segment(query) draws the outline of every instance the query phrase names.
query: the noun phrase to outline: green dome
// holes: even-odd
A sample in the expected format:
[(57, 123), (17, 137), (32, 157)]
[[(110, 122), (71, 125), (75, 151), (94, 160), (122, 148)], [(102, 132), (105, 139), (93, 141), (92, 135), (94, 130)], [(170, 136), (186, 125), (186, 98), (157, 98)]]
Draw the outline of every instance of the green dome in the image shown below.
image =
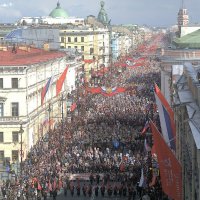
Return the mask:
[(68, 18), (68, 16), (67, 12), (63, 9), (61, 7), (59, 2), (58, 1), (57, 6), (54, 10), (53, 8), (52, 12), (48, 15), (51, 16), (53, 18), (61, 17), (62, 18)]

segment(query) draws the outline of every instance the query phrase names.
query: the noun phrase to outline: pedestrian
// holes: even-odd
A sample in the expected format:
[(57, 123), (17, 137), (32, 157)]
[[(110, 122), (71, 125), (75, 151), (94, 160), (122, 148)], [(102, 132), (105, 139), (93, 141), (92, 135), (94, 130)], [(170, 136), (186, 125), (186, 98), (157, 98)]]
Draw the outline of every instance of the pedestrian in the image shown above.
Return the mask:
[(85, 184), (85, 182), (82, 188), (82, 191), (85, 198), (87, 194), (87, 188)]
[(74, 194), (74, 186), (72, 182), (71, 181), (70, 188), (71, 195), (73, 198)]
[(92, 185), (89, 185), (88, 190), (88, 196), (91, 197), (92, 195)]
[(99, 188), (97, 184), (95, 187), (95, 196), (98, 197), (98, 194)]
[(118, 193), (118, 189), (116, 184), (114, 187), (114, 189), (113, 193), (115, 197), (116, 197)]
[(56, 189), (52, 192), (53, 200), (56, 200), (57, 196), (57, 189)]
[(79, 183), (76, 188), (77, 192), (77, 196), (80, 196), (80, 188), (81, 190), (80, 185)]
[(107, 192), (110, 199), (112, 195), (112, 187), (110, 183), (107, 189)]
[(105, 188), (104, 183), (101, 187), (101, 194), (103, 198), (105, 194)]

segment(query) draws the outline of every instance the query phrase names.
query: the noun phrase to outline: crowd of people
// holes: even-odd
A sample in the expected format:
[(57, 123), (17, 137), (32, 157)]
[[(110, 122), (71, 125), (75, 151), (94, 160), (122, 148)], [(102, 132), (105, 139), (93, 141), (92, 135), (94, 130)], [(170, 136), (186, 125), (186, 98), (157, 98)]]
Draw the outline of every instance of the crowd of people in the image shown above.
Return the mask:
[[(122, 87), (127, 88), (125, 92), (109, 97), (104, 96), (100, 94), (92, 94), (82, 91), (86, 83), (67, 97), (77, 103), (77, 109), (70, 114), (71, 121), (66, 120), (58, 124), (39, 140), (36, 145), (32, 147), (26, 159), (23, 163), (23, 172), (20, 178), (16, 180), (18, 186), (15, 186), (16, 196), (24, 194), (27, 198), (32, 195), (46, 199), (49, 193), (55, 199), (59, 190), (63, 187), (64, 195), (73, 195), (89, 197), (101, 195), (125, 197), (129, 199), (135, 199), (136, 195), (148, 199), (165, 199), (158, 176), (153, 186), (149, 187), (152, 177), (152, 160), (150, 151), (146, 151), (144, 145), (145, 138), (151, 147), (151, 137), (140, 134), (145, 124), (150, 118), (156, 122), (158, 119), (158, 113), (156, 112), (154, 95), (154, 83), (160, 84), (159, 63), (153, 59), (146, 57), (144, 65), (133, 68), (123, 67), (123, 68), (111, 66), (109, 71), (99, 78), (97, 83), (92, 82), (87, 84), (88, 87), (100, 86), (113, 87)], [(11, 188), (12, 184), (8, 182), (4, 184), (2, 191), (3, 195), (8, 195), (8, 190), (4, 188)], [(141, 169), (144, 173), (145, 181), (141, 185)], [(80, 174), (76, 179), (71, 178), (73, 174)], [(86, 174), (86, 178), (82, 178), (82, 174)]]

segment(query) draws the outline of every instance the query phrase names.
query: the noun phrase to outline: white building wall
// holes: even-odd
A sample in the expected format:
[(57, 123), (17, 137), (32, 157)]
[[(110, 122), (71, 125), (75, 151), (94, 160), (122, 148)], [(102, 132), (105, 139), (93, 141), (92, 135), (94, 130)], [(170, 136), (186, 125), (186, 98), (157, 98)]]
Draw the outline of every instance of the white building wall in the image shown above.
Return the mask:
[[(77, 68), (81, 66), (81, 63), (66, 61), (65, 57), (30, 66), (19, 67), (20, 69), (13, 67), (15, 70), (8, 71), (9, 67), (7, 69), (4, 74), (0, 74), (0, 78), (4, 79), (4, 87), (0, 92), (0, 96), (6, 99), (4, 103), (4, 116), (0, 118), (0, 132), (4, 132), (4, 142), (0, 144), (0, 150), (4, 150), (4, 157), (12, 157), (12, 150), (20, 150), (20, 134), (18, 143), (13, 143), (12, 138), (12, 132), (15, 131), (15, 132), (19, 131), (21, 121), (24, 132), (22, 136), (23, 147), (24, 155), (24, 159), (32, 145), (35, 144), (39, 138), (47, 132), (49, 127), (45, 127), (42, 125), (49, 116), (48, 110), (49, 102), (52, 108), (50, 116), (54, 121), (61, 121), (60, 97), (62, 92), (65, 96), (67, 94), (69, 87), (67, 86), (75, 85), (75, 73), (73, 68)], [(71, 66), (72, 73), (67, 74), (67, 76), (63, 85), (62, 90), (59, 96), (56, 96), (56, 82), (65, 69), (67, 65)], [(49, 76), (55, 76), (47, 94), (43, 105), (41, 105), (41, 95), (42, 87), (44, 87), (48, 80)], [(19, 116), (15, 117), (11, 117), (11, 102), (19, 102)], [(11, 89), (11, 78), (18, 78), (19, 82), (19, 89)], [(63, 111), (66, 113), (66, 110)]]

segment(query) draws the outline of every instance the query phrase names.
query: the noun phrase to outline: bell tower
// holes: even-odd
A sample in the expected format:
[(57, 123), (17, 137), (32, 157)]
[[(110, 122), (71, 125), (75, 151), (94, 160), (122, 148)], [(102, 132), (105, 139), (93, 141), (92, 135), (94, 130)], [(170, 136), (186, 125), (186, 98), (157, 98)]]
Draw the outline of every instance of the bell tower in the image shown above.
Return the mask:
[(179, 34), (181, 30), (182, 25), (183, 26), (187, 26), (189, 23), (189, 17), (186, 7), (185, 9), (184, 0), (181, 0), (181, 6), (178, 13), (178, 24)]

